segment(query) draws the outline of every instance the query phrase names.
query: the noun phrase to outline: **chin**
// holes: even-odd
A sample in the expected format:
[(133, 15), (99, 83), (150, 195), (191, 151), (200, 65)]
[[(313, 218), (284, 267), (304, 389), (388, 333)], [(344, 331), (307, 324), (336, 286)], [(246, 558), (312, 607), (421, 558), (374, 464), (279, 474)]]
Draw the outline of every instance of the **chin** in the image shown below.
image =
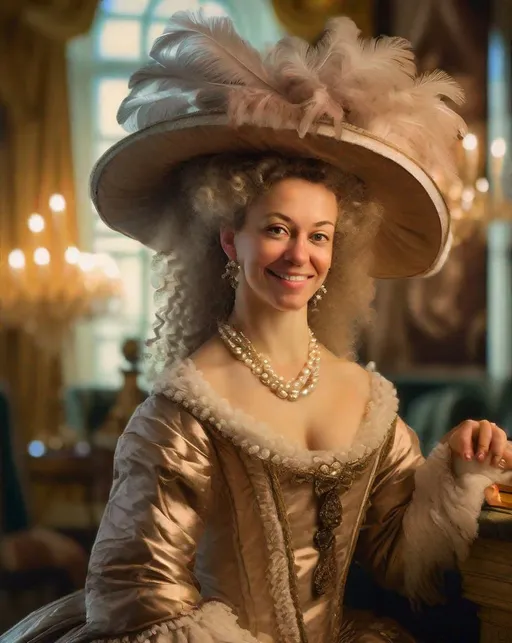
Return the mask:
[(304, 297), (280, 297), (278, 298), (274, 298), (268, 301), (273, 307), (283, 312), (293, 312), (301, 310), (304, 308), (307, 308), (309, 302), (309, 298), (305, 299)]

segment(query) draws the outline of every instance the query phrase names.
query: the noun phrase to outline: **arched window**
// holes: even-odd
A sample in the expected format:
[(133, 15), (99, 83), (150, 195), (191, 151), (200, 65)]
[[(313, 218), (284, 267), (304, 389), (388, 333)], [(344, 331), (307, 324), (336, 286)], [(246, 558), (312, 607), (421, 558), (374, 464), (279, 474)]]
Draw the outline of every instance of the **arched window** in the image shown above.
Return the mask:
[(126, 135), (116, 121), (117, 108), (127, 93), (127, 84), (130, 74), (147, 60), (152, 41), (163, 31), (167, 19), (176, 11), (202, 9), (208, 15), (227, 15), (232, 18), (241, 35), (260, 48), (280, 37), (281, 32), (275, 20), (269, 0), (252, 0), (248, 3), (236, 0), (103, 0), (90, 33), (72, 42), (69, 48), (69, 59), (74, 155), (76, 174), (78, 213), (81, 238), (89, 250), (110, 253), (118, 263), (125, 287), (126, 297), (122, 310), (116, 318), (98, 320), (79, 330), (77, 372), (73, 378), (80, 382), (94, 381), (104, 385), (119, 385), (120, 345), (127, 336), (146, 339), (150, 332), (154, 314), (150, 284), (150, 253), (135, 242), (108, 229), (94, 212), (88, 193), (88, 178), (92, 167), (99, 156), (116, 141)]

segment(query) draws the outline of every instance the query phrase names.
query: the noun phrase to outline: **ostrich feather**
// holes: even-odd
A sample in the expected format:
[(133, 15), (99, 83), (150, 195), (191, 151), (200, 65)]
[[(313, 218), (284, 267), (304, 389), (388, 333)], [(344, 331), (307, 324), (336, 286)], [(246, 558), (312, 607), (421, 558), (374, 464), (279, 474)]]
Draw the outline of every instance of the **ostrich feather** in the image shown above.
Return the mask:
[[(383, 37), (365, 40), (359, 36), (360, 32), (347, 17), (329, 19), (323, 40), (327, 41), (325, 45), (335, 66), (340, 64), (340, 69), (334, 69), (328, 64), (323, 65), (326, 75), (341, 76), (345, 82), (353, 81), (357, 75), (360, 81), (366, 79), (386, 84), (390, 87), (407, 85), (416, 74), (416, 68), (414, 54), (408, 41), (399, 37)], [(322, 49), (322, 40), (318, 46)]]
[(303, 115), (298, 130), (300, 136), (304, 136), (311, 128), (314, 122), (323, 117), (329, 117), (338, 129), (344, 118), (344, 111), (342, 105), (335, 101), (328, 87), (319, 74), (319, 67), (322, 61), (318, 57), (316, 48), (299, 38), (293, 37), (287, 37), (279, 41), (267, 57), (267, 65), (272, 71), (274, 81), (289, 102), (303, 105)]
[(464, 104), (464, 93), (462, 87), (451, 77), (445, 72), (440, 70), (436, 70), (431, 72), (427, 72), (416, 78), (414, 87), (411, 91), (412, 96), (419, 94), (417, 98), (422, 99), (428, 95), (434, 98), (440, 96), (446, 97), (458, 105)]
[(172, 18), (161, 36), (157, 38), (150, 53), (151, 58), (165, 67), (172, 76), (191, 78), (208, 82), (219, 82), (225, 84), (256, 86), (271, 89), (267, 72), (259, 52), (237, 34), (230, 19), (223, 17), (217, 17), (206, 19), (202, 13), (178, 12)]
[(439, 71), (418, 75), (410, 43), (401, 38), (363, 39), (357, 26), (348, 18), (334, 18), (329, 21), (323, 34), (315, 46), (295, 37), (284, 37), (263, 56), (239, 36), (228, 18), (207, 18), (201, 13), (179, 12), (172, 17), (163, 34), (156, 39), (150, 54), (153, 61), (131, 76), (129, 94), (119, 109), (118, 120), (129, 131), (135, 131), (161, 121), (215, 107), (224, 109), (234, 127), (245, 124), (271, 128), (295, 127), (301, 137), (314, 131), (321, 122), (331, 122), (339, 136), (345, 122), (361, 128), (394, 144), (429, 170), (448, 166), (453, 141), (464, 128), (464, 122), (445, 100), (460, 104), (463, 97), (461, 88), (450, 76)]

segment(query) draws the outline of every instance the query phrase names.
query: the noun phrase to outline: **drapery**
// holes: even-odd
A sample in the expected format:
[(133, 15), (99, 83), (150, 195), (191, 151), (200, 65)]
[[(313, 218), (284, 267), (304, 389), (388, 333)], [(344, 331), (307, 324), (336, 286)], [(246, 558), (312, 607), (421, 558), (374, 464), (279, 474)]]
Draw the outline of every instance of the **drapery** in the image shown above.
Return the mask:
[[(25, 249), (28, 237), (27, 219), (31, 213), (46, 208), (51, 193), (61, 193), (66, 199), (66, 232), (70, 243), (78, 244), (77, 233), (68, 95), (66, 47), (69, 40), (90, 29), (99, 0), (2, 0), (0, 9), (0, 262), (6, 262), (10, 250), (17, 247)], [(6, 384), (12, 404), (18, 444), (25, 444), (36, 436), (54, 431), (59, 420), (57, 411), (60, 386), (60, 355), (52, 355), (37, 347), (32, 336), (22, 331), (0, 327), (0, 380)]]

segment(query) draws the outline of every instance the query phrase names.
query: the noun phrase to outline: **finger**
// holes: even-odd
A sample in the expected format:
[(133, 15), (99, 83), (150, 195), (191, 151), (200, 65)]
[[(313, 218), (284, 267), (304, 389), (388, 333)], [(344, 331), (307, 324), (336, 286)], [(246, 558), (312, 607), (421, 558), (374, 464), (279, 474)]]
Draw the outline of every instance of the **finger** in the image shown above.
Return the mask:
[(473, 433), (478, 430), (479, 422), (472, 420), (466, 420), (456, 427), (449, 442), (451, 449), (467, 461), (472, 460), (474, 456), (473, 443)]
[(480, 422), (478, 433), (475, 435), (475, 439), (477, 446), (477, 461), (483, 462), (486, 458), (488, 454), (493, 435), (493, 430), (491, 425), (489, 421), (484, 420)]
[(495, 423), (491, 423), (492, 432), (492, 438), (489, 451), (492, 456), (491, 462), (493, 466), (498, 466), (502, 458), (506, 448), (507, 444), (507, 437), (505, 432), (499, 427)]
[(507, 442), (503, 455), (498, 464), (498, 467), (503, 470), (509, 471), (512, 470), (512, 442)]

